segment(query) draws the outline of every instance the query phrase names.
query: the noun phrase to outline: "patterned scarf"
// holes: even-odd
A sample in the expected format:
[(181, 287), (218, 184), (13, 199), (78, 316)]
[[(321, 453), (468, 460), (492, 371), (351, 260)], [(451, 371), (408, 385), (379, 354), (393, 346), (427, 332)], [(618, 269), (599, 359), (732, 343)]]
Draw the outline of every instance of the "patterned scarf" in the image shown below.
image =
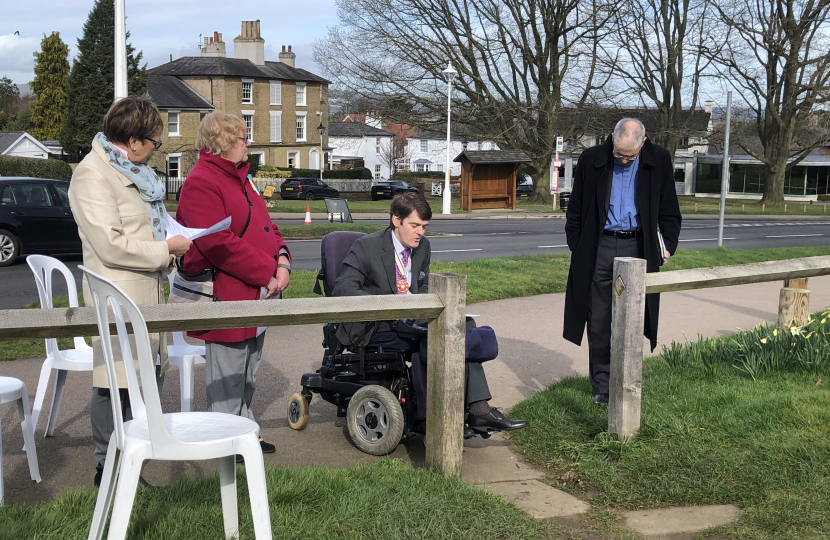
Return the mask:
[(131, 180), (138, 189), (142, 199), (147, 205), (151, 221), (151, 227), (156, 241), (164, 241), (166, 237), (166, 220), (167, 214), (163, 202), (165, 194), (165, 186), (158, 178), (154, 171), (146, 164), (135, 164), (124, 158), (121, 150), (109, 141), (101, 131), (96, 135), (96, 139), (103, 149), (111, 166)]

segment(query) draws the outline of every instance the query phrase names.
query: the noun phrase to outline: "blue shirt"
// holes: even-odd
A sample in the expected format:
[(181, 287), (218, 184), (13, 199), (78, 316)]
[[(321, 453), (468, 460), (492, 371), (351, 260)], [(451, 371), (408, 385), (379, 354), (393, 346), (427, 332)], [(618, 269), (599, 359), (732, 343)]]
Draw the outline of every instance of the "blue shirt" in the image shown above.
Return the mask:
[(614, 231), (629, 231), (641, 229), (638, 217), (637, 195), (639, 156), (633, 162), (623, 165), (615, 158), (607, 220), (604, 229)]

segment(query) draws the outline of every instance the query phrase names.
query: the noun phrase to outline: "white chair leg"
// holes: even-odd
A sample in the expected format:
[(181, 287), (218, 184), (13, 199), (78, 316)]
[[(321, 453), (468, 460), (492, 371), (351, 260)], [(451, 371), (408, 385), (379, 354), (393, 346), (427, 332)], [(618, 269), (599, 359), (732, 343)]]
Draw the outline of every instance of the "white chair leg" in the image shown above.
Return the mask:
[(180, 368), (181, 407), (181, 412), (192, 412), (192, 407), (194, 388), (194, 356), (184, 356)]
[(33, 432), (36, 432), (36, 429), (49, 381), (52, 369), (52, 362), (50, 358), (47, 358), (44, 362), (42, 366), (36, 391), (35, 401), (32, 411), (32, 424)]
[(67, 370), (57, 370), (53, 392), (53, 396), (46, 428), (45, 437), (51, 437), (54, 431), (62, 398), (64, 388), (67, 375)]
[(126, 458), (122, 457), (118, 480), (108, 534), (108, 540), (120, 540), (125, 538), (137, 489), (139, 478), (144, 461), (133, 454)]
[(31, 479), (39, 483), (41, 481), (33, 432), (31, 415), (29, 406), (28, 393), (24, 385), (21, 390), (21, 397), (17, 400), (19, 417), (21, 421), (21, 426), (26, 447), (26, 452), (30, 471)]
[(223, 457), (218, 459), (220, 487), (225, 535), (228, 539), (239, 539), (238, 511), (235, 455)]
[(263, 457), (257, 436), (252, 435), (249, 443), (241, 452), (245, 460), (247, 480), (252, 513), (255, 537), (258, 540), (272, 540), (272, 533)]
[(109, 510), (118, 481), (118, 475), (123, 454), (114, 443), (115, 436), (113, 433), (109, 445), (92, 521), (90, 530), (88, 540), (101, 540), (106, 523)]

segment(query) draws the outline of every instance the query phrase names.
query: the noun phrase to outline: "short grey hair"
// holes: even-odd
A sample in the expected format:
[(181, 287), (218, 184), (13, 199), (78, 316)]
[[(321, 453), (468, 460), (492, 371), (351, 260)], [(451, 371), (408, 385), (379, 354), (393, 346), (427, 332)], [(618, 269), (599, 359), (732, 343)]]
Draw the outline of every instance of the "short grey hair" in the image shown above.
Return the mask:
[[(627, 117), (620, 120), (616, 125), (614, 129), (613, 136), (614, 141), (620, 141), (627, 135), (635, 140), (637, 144), (641, 144), (645, 138), (645, 128), (642, 122), (636, 118)], [(630, 122), (635, 123), (637, 127), (631, 132), (627, 129), (627, 124)]]

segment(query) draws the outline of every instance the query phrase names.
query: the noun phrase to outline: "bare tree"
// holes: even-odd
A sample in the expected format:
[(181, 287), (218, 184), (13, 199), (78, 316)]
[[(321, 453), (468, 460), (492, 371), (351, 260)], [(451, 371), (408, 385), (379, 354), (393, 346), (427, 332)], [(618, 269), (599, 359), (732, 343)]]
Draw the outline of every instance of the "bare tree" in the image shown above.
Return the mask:
[(388, 166), (390, 172), (390, 176), (396, 172), (400, 166), (410, 161), (412, 157), (412, 151), (408, 144), (407, 139), (396, 136), (385, 142), (381, 143), (379, 158), (384, 164)]
[[(394, 97), (403, 102), (417, 104), (406, 118), (395, 118), (416, 126), (434, 123), (446, 115), (446, 85), (441, 74), (448, 62), (459, 72), (454, 84), (453, 121), (478, 127), (482, 139), (495, 140), (501, 148), (523, 149), (532, 159), (530, 167), (534, 183), (534, 199), (550, 201), (548, 172), (557, 136), (570, 137), (576, 123), (573, 111), (579, 111), (606, 82), (599, 70), (602, 40), (611, 30), (608, 23), (618, 0), (602, 2), (598, 0), (402, 0), (337, 0), (340, 26), (330, 29), (328, 37), (315, 43), (315, 58), (335, 83), (373, 98), (381, 96)], [(569, 108), (568, 115), (558, 114)]]
[(786, 173), (818, 146), (825, 143), (830, 135), (830, 131), (822, 127), (825, 111), (816, 112), (830, 98), (830, 39), (830, 0), (730, 0), (725, 3), (712, 2), (719, 15), (726, 35), (723, 53), (711, 56), (719, 65), (722, 74), (751, 112), (763, 151), (754, 148), (745, 138), (737, 137), (735, 142), (745, 151), (763, 163), (768, 173), (764, 187), (763, 203), (783, 203)]
[[(689, 125), (696, 108), (701, 81), (711, 62), (710, 57), (717, 52), (718, 44), (708, 33), (712, 9), (705, 0), (659, 0), (653, 3), (641, 0), (624, 0), (615, 20), (617, 46), (613, 64), (609, 67), (615, 70), (617, 80), (625, 88), (624, 99), (635, 99), (638, 106), (656, 107), (660, 131), (649, 136), (669, 151), (673, 158), (680, 140), (690, 134)], [(704, 45), (709, 55), (704, 55)]]

